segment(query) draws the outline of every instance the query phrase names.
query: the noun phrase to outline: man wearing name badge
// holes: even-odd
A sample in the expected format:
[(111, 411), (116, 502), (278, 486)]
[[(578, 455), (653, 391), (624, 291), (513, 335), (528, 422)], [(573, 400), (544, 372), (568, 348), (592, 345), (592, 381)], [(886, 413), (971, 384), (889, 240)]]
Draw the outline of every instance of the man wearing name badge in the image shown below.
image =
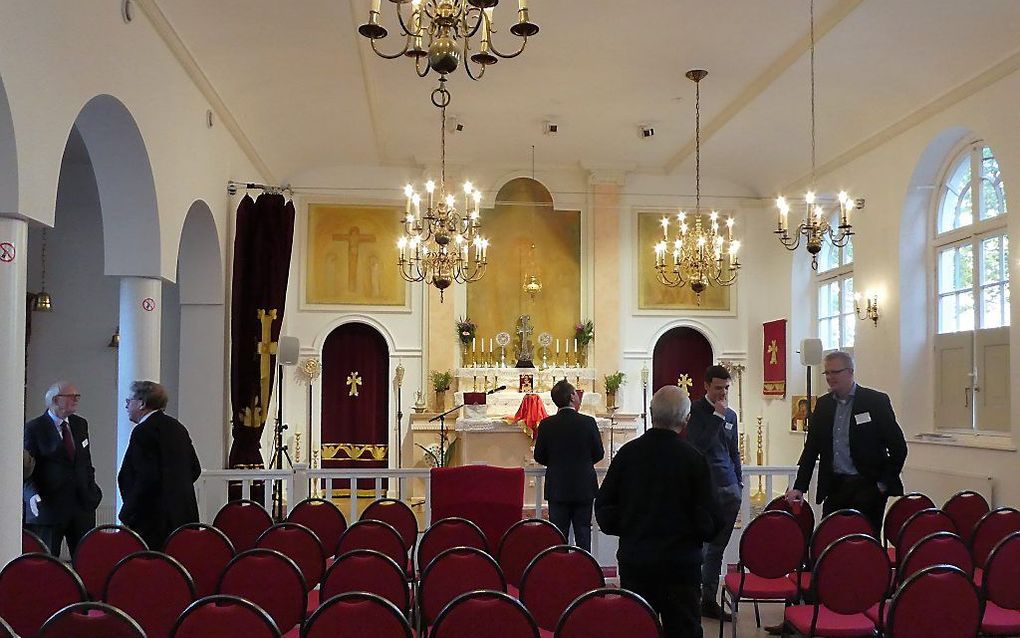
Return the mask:
[(91, 459), (87, 420), (76, 414), (81, 396), (77, 386), (68, 382), (57, 382), (45, 392), (46, 412), (26, 423), (24, 433), (24, 449), (34, 460), (34, 467), (23, 482), (23, 495), (25, 527), (39, 536), (53, 555), (59, 556), (65, 538), (72, 557), (82, 536), (96, 525), (96, 510), (102, 498), (102, 492), (95, 480), (95, 471)]

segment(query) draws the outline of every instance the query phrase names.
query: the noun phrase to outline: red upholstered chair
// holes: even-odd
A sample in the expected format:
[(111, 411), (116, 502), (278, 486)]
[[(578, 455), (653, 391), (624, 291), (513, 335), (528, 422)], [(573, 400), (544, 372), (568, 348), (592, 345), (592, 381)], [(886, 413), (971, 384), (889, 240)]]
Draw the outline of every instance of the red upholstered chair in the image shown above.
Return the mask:
[(240, 553), (253, 548), (259, 536), (274, 523), (272, 518), (262, 505), (254, 501), (246, 499), (239, 499), (227, 503), (217, 512), (212, 525), (223, 532), (230, 540), (236, 552)]
[(969, 490), (964, 490), (950, 497), (941, 509), (952, 518), (957, 528), (957, 533), (969, 544), (976, 524), (981, 518), (990, 511), (990, 507), (986, 499), (980, 493)]
[(411, 628), (407, 620), (400, 611), (389, 601), (373, 594), (362, 592), (353, 592), (334, 596), (324, 602), (309, 618), (302, 628), (300, 634), (301, 638), (410, 638), (412, 634)]
[(616, 638), (622, 636), (630, 638), (662, 638), (662, 629), (656, 613), (644, 599), (630, 591), (613, 588), (601, 588), (584, 594), (571, 603), (562, 615), (555, 631), (555, 638)]
[(407, 550), (398, 532), (389, 524), (381, 521), (373, 520), (359, 520), (345, 531), (338, 544), (337, 556), (356, 549), (371, 549), (379, 552), (391, 558), (406, 570), (408, 567)]
[(862, 534), (874, 536), (874, 531), (867, 519), (859, 511), (851, 509), (843, 509), (831, 513), (822, 520), (812, 535), (807, 547), (806, 568), (793, 576), (795, 579), (799, 577), (798, 585), (802, 594), (807, 594), (811, 590), (812, 574), (812, 569), (823, 551), (833, 542), (845, 536), (852, 534)]
[(527, 567), (522, 577), (520, 589), (520, 600), (532, 615), (541, 629), (553, 632), (559, 619), (570, 603), (582, 594), (605, 586), (605, 579), (601, 568), (593, 556), (584, 550), (570, 545), (558, 545), (542, 551)]
[(327, 600), (337, 595), (352, 592), (368, 592), (379, 596), (391, 602), (406, 615), (410, 610), (410, 590), (406, 572), (391, 558), (375, 550), (359, 549), (343, 554), (331, 565), (323, 579), (320, 592), (321, 600)]
[(221, 531), (212, 526), (201, 523), (190, 523), (182, 526), (170, 534), (164, 546), (164, 552), (181, 563), (192, 577), (196, 592), (196, 597), (203, 597), (215, 593), (217, 583), (226, 566), (235, 555), (234, 547), (228, 537)]
[(524, 487), (524, 472), (522, 468), (504, 468), (479, 465), (469, 465), (459, 467), (433, 468), (430, 473), (432, 508), (432, 520), (450, 517), (463, 517), (476, 523), (484, 532), (489, 547), (497, 547), (502, 536), (511, 525), (522, 518)]
[[(805, 552), (805, 544), (800, 523), (791, 513), (780, 510), (771, 510), (762, 513), (751, 521), (740, 537), (737, 570), (726, 574), (723, 581), (720, 603), (724, 610), (728, 604), (733, 614), (732, 631), (735, 638), (739, 602), (744, 601), (791, 604), (798, 599), (797, 574), (803, 563)], [(755, 605), (756, 621), (760, 627), (760, 619)], [(718, 635), (722, 637), (723, 628), (721, 621)]]
[(48, 554), (32, 553), (19, 556), (7, 564), (0, 573), (0, 617), (7, 621), (18, 635), (25, 637), (34, 637), (46, 619), (65, 606), (86, 600), (86, 591), (80, 577), (72, 569), (55, 557)]
[(63, 608), (48, 619), (43, 625), (38, 634), (38, 638), (147, 638), (145, 632), (139, 624), (123, 611), (105, 603), (95, 602), (80, 602)]
[(941, 564), (947, 564), (959, 568), (969, 576), (973, 576), (974, 568), (973, 560), (965, 541), (958, 535), (951, 532), (935, 532), (917, 541), (907, 553), (897, 569), (897, 582), (902, 583), (909, 577), (925, 568)]
[(530, 614), (518, 600), (503, 592), (480, 590), (460, 595), (447, 605), (440, 613), (432, 627), (429, 638), (460, 638), (468, 636), (484, 636), (488, 638), (539, 638), (539, 629)]
[(891, 567), (887, 552), (871, 535), (853, 534), (839, 539), (826, 548), (815, 565), (812, 585), (813, 603), (786, 607), (784, 614), (786, 626), (802, 636), (831, 636), (871, 638), (875, 632), (875, 624), (864, 612), (883, 601), (890, 587)]
[(343, 513), (335, 504), (328, 500), (319, 498), (308, 498), (301, 502), (291, 509), (287, 521), (304, 525), (316, 533), (322, 543), (328, 557), (336, 555), (340, 538), (347, 528), (347, 522)]
[(916, 511), (901, 526), (900, 532), (895, 544), (896, 556), (895, 564), (898, 566), (909, 550), (922, 538), (934, 533), (943, 531), (957, 533), (956, 525), (948, 515), (940, 510), (933, 508)]
[(1020, 561), (1020, 533), (1014, 532), (1005, 537), (990, 552), (981, 586), (982, 598), (985, 604), (981, 625), (982, 635), (999, 636), (1011, 636), (1020, 635)]
[(455, 547), (472, 547), (490, 553), (489, 546), (482, 530), (474, 523), (466, 519), (458, 517), (448, 517), (434, 522), (424, 533), (417, 547), (416, 563), (419, 572), (423, 571), (433, 559), (446, 550)]
[(125, 612), (141, 626), (148, 638), (168, 638), (177, 618), (196, 599), (194, 584), (186, 569), (175, 559), (165, 554), (151, 551), (133, 553), (119, 561), (112, 571), (104, 588), (103, 601)]
[(446, 605), (460, 595), (475, 590), (485, 590), (506, 591), (505, 579), (498, 565), (492, 557), (480, 550), (468, 547), (456, 547), (445, 551), (435, 558), (423, 571), (417, 588), (419, 620), (422, 624), (422, 629), (433, 622)]
[(278, 551), (265, 549), (252, 549), (237, 555), (226, 568), (218, 585), (218, 593), (242, 597), (256, 604), (268, 613), (276, 625), (286, 634), (303, 621), (307, 603), (307, 595), (304, 579), (298, 566), (291, 560)]
[(789, 502), (784, 494), (777, 497), (767, 504), (763, 511), (770, 511), (775, 510), (784, 511), (792, 514), (799, 523), (804, 534), (805, 544), (809, 541), (814, 531), (815, 523), (815, 515), (811, 506), (807, 500), (803, 500), (798, 508), (795, 509)]
[(148, 549), (145, 543), (137, 533), (125, 527), (112, 525), (102, 525), (91, 530), (83, 536), (79, 543), (73, 558), (73, 568), (81, 578), (91, 599), (100, 601), (107, 578), (114, 567), (121, 559), (131, 554)]
[(257, 605), (241, 597), (225, 595), (214, 595), (198, 599), (184, 611), (178, 619), (171, 634), (171, 638), (281, 638), (280, 632), (269, 614)]
[(885, 628), (884, 637), (893, 638), (972, 638), (977, 635), (981, 622), (981, 603), (976, 589), (969, 575), (957, 568), (949, 565), (934, 565), (926, 568), (914, 574), (904, 582), (893, 598)]
[(0, 618), (0, 638), (18, 638), (12, 627), (2, 618)]
[(983, 577), (983, 571), (993, 548), (1006, 537), (1015, 532), (1020, 531), (1020, 511), (1009, 507), (1002, 507), (991, 511), (980, 519), (974, 529), (971, 544), (971, 550), (975, 566), (975, 581), (980, 587)]
[(314, 532), (301, 524), (290, 522), (275, 524), (265, 531), (256, 542), (256, 548), (277, 550), (294, 561), (300, 569), (305, 580), (306, 589), (310, 591), (319, 585), (326, 568), (326, 558), (322, 544)]
[(49, 549), (39, 536), (27, 529), (22, 528), (22, 553), (49, 553)]
[(526, 567), (542, 550), (558, 545), (566, 544), (566, 540), (558, 528), (548, 520), (540, 519), (526, 519), (517, 522), (507, 530), (500, 542), (497, 554), (497, 560), (507, 580), (509, 592), (514, 593), (519, 587), (521, 578)]
[(378, 520), (388, 523), (397, 530), (409, 551), (415, 547), (418, 536), (418, 523), (417, 518), (409, 506), (401, 500), (384, 498), (375, 500), (364, 511), (361, 515), (360, 520)]
[(885, 545), (889, 550), (890, 561), (895, 559), (895, 552), (890, 546), (898, 539), (900, 529), (905, 521), (914, 513), (922, 509), (934, 508), (935, 504), (928, 496), (915, 492), (900, 496), (889, 508), (884, 519), (882, 532)]

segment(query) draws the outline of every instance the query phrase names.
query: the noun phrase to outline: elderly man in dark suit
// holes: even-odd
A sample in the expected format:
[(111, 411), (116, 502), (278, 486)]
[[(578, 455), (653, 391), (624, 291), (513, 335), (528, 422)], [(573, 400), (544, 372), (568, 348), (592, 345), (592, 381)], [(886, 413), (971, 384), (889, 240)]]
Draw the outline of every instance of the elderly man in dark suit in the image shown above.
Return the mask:
[(545, 497), (549, 504), (549, 518), (569, 539), (569, 529), (573, 527), (575, 544), (589, 552), (591, 548), (591, 526), (593, 503), (598, 487), (594, 465), (604, 457), (604, 450), (595, 420), (590, 416), (578, 414), (580, 399), (574, 387), (564, 379), (553, 385), (551, 396), (558, 409), (557, 413), (541, 421), (539, 425), (534, 454), (535, 461), (546, 466)]
[(131, 386), (126, 408), (130, 420), (135, 423), (118, 477), (123, 503), (119, 516), (122, 523), (140, 534), (151, 549), (160, 550), (171, 532), (181, 525), (199, 520), (197, 503), (193, 484), (201, 474), (201, 466), (187, 429), (178, 421), (162, 412), (168, 401), (166, 390), (160, 384), (150, 381), (135, 381)]
[(39, 536), (55, 556), (60, 554), (62, 543), (66, 539), (69, 551), (73, 555), (80, 539), (86, 532), (95, 527), (97, 509), (103, 493), (95, 481), (95, 471), (91, 460), (87, 420), (76, 414), (81, 395), (77, 387), (68, 381), (52, 384), (45, 394), (47, 412), (25, 423), (24, 450), (36, 463), (23, 484), (24, 525)]

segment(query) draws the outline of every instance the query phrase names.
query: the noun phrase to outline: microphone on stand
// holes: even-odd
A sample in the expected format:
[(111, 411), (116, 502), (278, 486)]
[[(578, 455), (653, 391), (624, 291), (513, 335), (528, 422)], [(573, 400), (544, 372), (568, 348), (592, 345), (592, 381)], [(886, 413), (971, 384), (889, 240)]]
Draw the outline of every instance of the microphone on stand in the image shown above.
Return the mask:
[(506, 385), (502, 385), (487, 391), (486, 392), (487, 395), (490, 395), (496, 392), (501, 391), (506, 389), (507, 387)]

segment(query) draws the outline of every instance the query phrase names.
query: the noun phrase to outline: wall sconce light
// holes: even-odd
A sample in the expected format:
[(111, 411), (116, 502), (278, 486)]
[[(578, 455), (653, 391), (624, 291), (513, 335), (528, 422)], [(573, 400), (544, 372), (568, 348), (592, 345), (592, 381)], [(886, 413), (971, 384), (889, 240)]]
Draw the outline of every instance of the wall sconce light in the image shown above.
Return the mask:
[(106, 347), (113, 348), (119, 348), (120, 343), (119, 326), (117, 326)]
[(876, 328), (879, 317), (878, 298), (877, 292), (869, 291), (866, 298), (866, 304), (862, 311), (861, 304), (861, 297), (860, 293), (855, 293), (855, 311), (859, 319), (864, 320), (872, 320)]

